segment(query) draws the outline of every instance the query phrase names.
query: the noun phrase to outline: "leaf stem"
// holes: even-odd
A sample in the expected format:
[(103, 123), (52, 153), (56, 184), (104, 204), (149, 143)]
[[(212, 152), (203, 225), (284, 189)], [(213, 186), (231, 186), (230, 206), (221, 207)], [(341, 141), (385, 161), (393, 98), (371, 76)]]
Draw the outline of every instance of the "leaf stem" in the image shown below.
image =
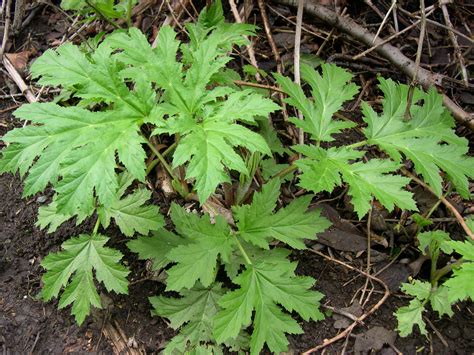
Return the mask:
[(435, 287), (437, 286), (437, 282), (439, 278), (436, 278), (437, 272), (437, 265), (439, 254), (439, 250), (437, 250), (430, 253), (431, 259), (430, 279), (431, 281), (432, 286)]
[(238, 231), (237, 233), (234, 233), (235, 239), (238, 247), (247, 264), (250, 265), (252, 265), (253, 264), (245, 250), (239, 240), (237, 236)]
[(346, 148), (353, 148), (351, 149), (363, 146), (366, 144), (367, 144), (367, 140), (365, 140), (346, 146)]
[(98, 217), (95, 224), (93, 231), (93, 235), (97, 234), (99, 226), (100, 226), (100, 220), (99, 215)]
[(431, 281), (432, 285), (437, 285), (437, 282), (444, 276), (453, 270), (453, 268), (459, 266), (465, 261), (461, 258), (456, 261), (450, 264), (445, 265), (444, 267), (436, 271)]
[(85, 0), (86, 4), (92, 8), (96, 13), (98, 15), (104, 19), (104, 20), (110, 24), (116, 29), (120, 29), (120, 27), (100, 10), (92, 4), (89, 0)]
[[(148, 166), (146, 172), (147, 175), (151, 172), (154, 167), (160, 163), (160, 160), (158, 159), (154, 159)], [(162, 154), (163, 157), (165, 157), (176, 147), (177, 143), (178, 142), (175, 142), (167, 148)]]
[(163, 166), (174, 180), (179, 181), (175, 175), (174, 174), (170, 165), (168, 164), (163, 156), (149, 140), (145, 137), (144, 137), (148, 146), (149, 146), (152, 151), (156, 156)]
[(270, 178), (269, 180), (271, 180), (275, 178), (279, 178), (284, 176), (296, 170), (297, 170), (297, 166), (293, 164), (281, 170)]
[(134, 0), (128, 0), (127, 7), (127, 25), (129, 28), (132, 27), (131, 17), (132, 15), (132, 1)]

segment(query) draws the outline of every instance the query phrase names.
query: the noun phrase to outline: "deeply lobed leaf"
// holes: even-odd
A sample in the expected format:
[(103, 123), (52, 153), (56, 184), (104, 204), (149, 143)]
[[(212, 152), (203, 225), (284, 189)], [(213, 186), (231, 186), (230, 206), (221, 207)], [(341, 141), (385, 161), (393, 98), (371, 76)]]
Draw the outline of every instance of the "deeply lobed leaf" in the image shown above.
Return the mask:
[(352, 123), (333, 119), (333, 115), (342, 108), (344, 102), (351, 99), (358, 91), (357, 86), (353, 83), (347, 83), (351, 80), (352, 76), (349, 72), (333, 64), (322, 64), (322, 75), (306, 64), (301, 64), (301, 76), (311, 87), (311, 91), (314, 102), (306, 97), (301, 87), (289, 79), (278, 74), (274, 75), (278, 83), (289, 96), (285, 101), (300, 110), (304, 117), (303, 121), (292, 117), (291, 122), (311, 135), (311, 139), (318, 142), (325, 141), (334, 141), (333, 135), (339, 133), (344, 129), (356, 126)]
[(237, 222), (237, 226), (241, 237), (245, 240), (257, 246), (265, 249), (269, 249), (269, 242), (273, 239), (279, 240), (297, 249), (305, 249), (304, 239), (312, 239), (316, 238), (316, 234), (323, 231), (329, 227), (330, 223), (325, 218), (321, 217), (319, 211), (306, 212), (311, 201), (311, 197), (307, 196), (296, 199), (286, 207), (280, 209), (275, 213), (273, 212), (276, 207), (276, 203), (280, 193), (280, 181), (274, 179), (264, 185), (260, 193), (255, 193), (253, 199), (252, 204), (232, 208)]
[(360, 219), (368, 212), (371, 204), (372, 196), (376, 198), (390, 211), (396, 206), (411, 210), (417, 210), (412, 194), (403, 188), (409, 183), (409, 179), (398, 175), (389, 174), (398, 168), (399, 164), (389, 160), (373, 159), (366, 163), (360, 162), (351, 163), (351, 161), (362, 157), (365, 153), (345, 147), (325, 149), (310, 145), (300, 146), (293, 148), (303, 154), (305, 158), (300, 159), (294, 163), (301, 169), (300, 186), (316, 193), (323, 191), (332, 192), (335, 187), (341, 185), (343, 180), (350, 186), (348, 191), (355, 209)]
[(90, 312), (90, 306), (101, 308), (101, 303), (93, 279), (93, 270), (98, 281), (103, 282), (107, 290), (124, 294), (128, 294), (128, 285), (127, 276), (129, 271), (118, 262), (123, 258), (119, 251), (104, 246), (110, 238), (98, 234), (92, 235), (82, 235), (70, 239), (62, 244), (63, 252), (51, 253), (43, 259), (41, 264), (47, 271), (43, 276), (44, 285), (42, 292), (43, 299), (47, 301), (54, 297), (58, 297), (60, 291), (64, 286), (64, 291), (60, 299), (59, 308), (63, 308), (73, 303), (72, 312), (78, 324), (82, 324), (85, 318)]
[(396, 161), (401, 161), (402, 154), (407, 158), (413, 161), (416, 170), (433, 189), (440, 196), (442, 191), (440, 171), (445, 171), (449, 179), (463, 197), (469, 198), (468, 183), (468, 178), (474, 178), (474, 158), (465, 155), (468, 151), (467, 140), (456, 135), (453, 129), (454, 122), (450, 114), (442, 105), (442, 98), (433, 87), (426, 93), (416, 89), (413, 98), (413, 103), (410, 109), (411, 119), (407, 121), (405, 114), (407, 103), (408, 85), (397, 84), (391, 80), (380, 79), (380, 88), (384, 94), (383, 111), (380, 116), (366, 103), (362, 104), (364, 119), (368, 126), (364, 131), (369, 143), (376, 145), (386, 152)]
[(214, 334), (218, 342), (222, 342), (229, 338), (235, 338), (243, 327), (247, 327), (251, 322), (252, 312), (255, 311), (254, 328), (251, 338), (251, 354), (258, 354), (266, 343), (272, 352), (286, 351), (288, 342), (284, 333), (298, 334), (302, 333), (302, 329), (295, 320), (281, 310), (276, 304), (281, 304), (288, 312), (297, 311), (305, 320), (312, 319), (316, 320), (324, 318), (317, 307), (322, 296), (319, 292), (309, 290), (315, 281), (309, 277), (298, 277), (293, 274), (296, 265), (287, 261), (279, 255), (276, 263), (274, 258), (263, 258), (251, 265), (247, 265), (245, 271), (233, 280), (241, 288), (227, 293), (219, 300), (219, 305), (224, 309), (215, 316)]
[(453, 275), (443, 284), (448, 288), (449, 292), (448, 296), (450, 303), (464, 300), (468, 298), (474, 301), (474, 283), (471, 281), (474, 280), (474, 243), (471, 241), (466, 241), (462, 242), (458, 241), (450, 241), (445, 243), (462, 256), (464, 262), (453, 270)]
[(182, 353), (193, 350), (202, 343), (213, 343), (214, 339), (212, 333), (214, 320), (213, 320), (219, 309), (218, 302), (224, 293), (220, 283), (215, 283), (211, 288), (205, 288), (198, 284), (191, 289), (187, 290), (182, 290), (180, 293), (181, 298), (170, 298), (162, 296), (154, 297), (150, 297), (150, 301), (153, 307), (152, 314), (158, 315), (169, 319), (172, 327), (176, 330), (181, 328), (179, 334), (173, 338), (171, 342), (166, 346), (165, 354), (172, 354), (178, 351)]

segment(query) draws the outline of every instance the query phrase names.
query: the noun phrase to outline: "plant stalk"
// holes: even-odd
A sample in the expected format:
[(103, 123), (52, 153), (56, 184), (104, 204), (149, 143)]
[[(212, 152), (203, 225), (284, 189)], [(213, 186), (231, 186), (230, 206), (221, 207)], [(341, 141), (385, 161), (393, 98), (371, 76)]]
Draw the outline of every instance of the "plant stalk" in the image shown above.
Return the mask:
[(132, 0), (128, 0), (127, 7), (127, 25), (130, 29), (132, 26), (131, 18), (132, 16)]
[(111, 25), (116, 29), (120, 29), (120, 27), (113, 21), (101, 11), (96, 7), (88, 0), (85, 0), (86, 4), (92, 8), (96, 13), (98, 15)]
[(454, 268), (461, 265), (464, 261), (462, 258), (460, 260), (459, 258), (456, 262), (446, 265), (442, 268), (436, 271), (433, 278), (432, 279), (431, 283), (433, 284), (431, 285), (436, 285), (441, 278), (453, 270), (453, 268)]
[(351, 149), (357, 148), (363, 146), (367, 144), (367, 140), (365, 140), (346, 146), (348, 148), (353, 148)]
[[(151, 172), (154, 167), (160, 163), (160, 160), (158, 159), (154, 159), (148, 166), (146, 171), (146, 175), (147, 175)], [(175, 142), (167, 148), (162, 154), (163, 157), (165, 157), (176, 147), (177, 143), (178, 142)]]
[(297, 166), (293, 164), (283, 169), (271, 177), (270, 180), (274, 179), (275, 178), (279, 178), (284, 176), (296, 170), (297, 170)]
[(156, 156), (163, 166), (174, 180), (179, 181), (176, 176), (175, 176), (171, 167), (166, 161), (162, 154), (158, 151), (152, 143), (145, 137), (144, 137), (148, 146), (149, 146), (152, 151)]
[(100, 219), (98, 215), (97, 220), (94, 227), (93, 232), (94, 235), (97, 234), (99, 226), (100, 226)]
[(253, 264), (245, 250), (239, 240), (237, 236), (237, 234), (234, 234), (237, 244), (238, 247), (247, 264), (249, 265), (253, 265)]

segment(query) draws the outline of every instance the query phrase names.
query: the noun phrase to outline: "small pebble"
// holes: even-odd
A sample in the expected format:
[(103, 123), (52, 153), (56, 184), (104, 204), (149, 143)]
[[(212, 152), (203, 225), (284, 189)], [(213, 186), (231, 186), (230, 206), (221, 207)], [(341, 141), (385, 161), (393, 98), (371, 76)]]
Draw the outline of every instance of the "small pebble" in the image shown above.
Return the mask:
[(40, 196), (36, 199), (37, 204), (38, 203), (42, 203), (46, 202), (47, 198), (47, 196), (42, 195)]

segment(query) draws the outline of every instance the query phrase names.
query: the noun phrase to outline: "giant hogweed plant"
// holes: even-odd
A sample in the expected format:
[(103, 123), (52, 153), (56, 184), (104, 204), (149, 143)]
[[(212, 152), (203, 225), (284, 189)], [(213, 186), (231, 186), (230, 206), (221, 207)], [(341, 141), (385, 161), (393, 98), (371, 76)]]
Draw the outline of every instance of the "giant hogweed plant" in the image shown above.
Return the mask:
[[(280, 178), (299, 168), (298, 185), (311, 192), (330, 191), (345, 183), (359, 218), (367, 213), (374, 198), (391, 211), (396, 207), (417, 210), (412, 194), (405, 189), (410, 180), (397, 172), (404, 160), (411, 160), (416, 170), (437, 193), (441, 193), (441, 170), (463, 196), (468, 197), (467, 178), (473, 176), (473, 161), (465, 156), (467, 143), (452, 132), (453, 122), (435, 91), (415, 91), (410, 120), (404, 118), (408, 87), (383, 79), (380, 86), (385, 96), (382, 115), (378, 115), (369, 105), (363, 104), (366, 140), (347, 146), (324, 148), (342, 130), (352, 128), (354, 124), (337, 120), (332, 116), (359, 91), (349, 73), (333, 65), (322, 65), (322, 75), (307, 66), (302, 67), (303, 77), (310, 86), (313, 99), (306, 97), (301, 87), (282, 76), (275, 77), (289, 97), (287, 102), (302, 111), (304, 119), (290, 121), (305, 131), (312, 144), (292, 147), (303, 156), (293, 166), (281, 168), (272, 159), (272, 153), (284, 154), (274, 133), (258, 119), (278, 110), (276, 103), (250, 90), (242, 90), (227, 82), (231, 46), (245, 44), (245, 36), (253, 34), (253, 26), (224, 23), (220, 2), (202, 12), (197, 24), (188, 24), (189, 43), (179, 42), (170, 26), (160, 29), (157, 48), (152, 48), (140, 30), (117, 31), (108, 36), (91, 53), (71, 44), (47, 51), (33, 64), (31, 71), (41, 85), (58, 86), (73, 94), (68, 104), (38, 103), (24, 105), (14, 113), (19, 118), (30, 120), (33, 124), (8, 132), (3, 139), (9, 144), (2, 152), (0, 171), (19, 172), (25, 179), (24, 197), (30, 196), (51, 186), (54, 191), (52, 203), (39, 209), (38, 225), (52, 233), (64, 222), (73, 218), (79, 223), (95, 213), (97, 221), (92, 233), (73, 237), (63, 243), (61, 251), (48, 255), (41, 264), (46, 270), (42, 295), (45, 301), (59, 296), (59, 308), (72, 305), (72, 313), (80, 325), (93, 307), (102, 307), (95, 282), (102, 283), (108, 291), (127, 294), (129, 269), (120, 263), (123, 254), (107, 245), (108, 237), (98, 232), (100, 227), (107, 228), (113, 219), (124, 235), (134, 238), (126, 245), (141, 258), (152, 259), (154, 270), (167, 270), (166, 290), (177, 292), (179, 297), (158, 296), (150, 298), (154, 314), (167, 318), (179, 334), (167, 345), (166, 352), (221, 352), (224, 346), (232, 350), (249, 349), (258, 354), (265, 344), (274, 352), (286, 351), (288, 343), (285, 335), (302, 333), (302, 329), (290, 313), (294, 312), (305, 320), (318, 320), (323, 316), (318, 307), (322, 294), (313, 290), (314, 279), (295, 274), (297, 264), (288, 259), (290, 248), (305, 249), (305, 241), (330, 226), (317, 210), (307, 211), (313, 195), (302, 196), (286, 206), (279, 204)], [(167, 229), (157, 206), (147, 203), (152, 194), (145, 186), (147, 175), (158, 161), (169, 173), (176, 191), (186, 198), (196, 196), (202, 205), (221, 186), (238, 178), (240, 185), (231, 217), (193, 214), (173, 202), (170, 211), (174, 229)], [(268, 180), (247, 204), (242, 204), (254, 175), (259, 168)], [(173, 137), (171, 162), (154, 146), (152, 136), (162, 139)], [(387, 159), (371, 159), (365, 147), (376, 146), (387, 154)]]

